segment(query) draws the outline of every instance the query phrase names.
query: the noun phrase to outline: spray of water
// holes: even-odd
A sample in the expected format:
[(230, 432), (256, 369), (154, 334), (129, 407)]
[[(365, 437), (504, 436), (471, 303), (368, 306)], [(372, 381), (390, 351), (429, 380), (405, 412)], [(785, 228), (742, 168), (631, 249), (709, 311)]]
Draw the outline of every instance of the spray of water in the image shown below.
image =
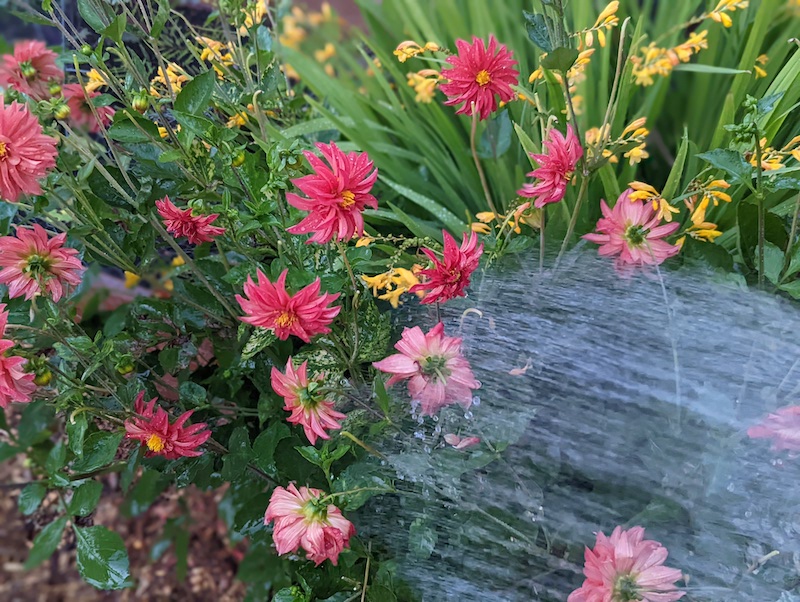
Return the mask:
[[(747, 438), (747, 428), (775, 409), (800, 403), (800, 317), (794, 305), (768, 294), (745, 289), (736, 280), (697, 269), (640, 273), (621, 278), (610, 263), (587, 251), (577, 251), (554, 272), (539, 273), (533, 258), (495, 267), (475, 280), (469, 298), (445, 308), (443, 315), (448, 334), (463, 336), (466, 353), (482, 386), (469, 411), (451, 405), (436, 420), (415, 418), (382, 444), (386, 461), (402, 476), (397, 486), (409, 494), (374, 499), (358, 519), (364, 533), (398, 559), (397, 573), (423, 601), (562, 601), (582, 583), (583, 545), (593, 545), (595, 532), (639, 525), (669, 549), (668, 565), (684, 571), (686, 600), (724, 602), (797, 602), (800, 583), (800, 509), (797, 499), (800, 460), (771, 451), (768, 442)], [(456, 451), (442, 439), (446, 433), (481, 437), (480, 445)], [(414, 309), (407, 317), (415, 323), (433, 324), (435, 317)]]

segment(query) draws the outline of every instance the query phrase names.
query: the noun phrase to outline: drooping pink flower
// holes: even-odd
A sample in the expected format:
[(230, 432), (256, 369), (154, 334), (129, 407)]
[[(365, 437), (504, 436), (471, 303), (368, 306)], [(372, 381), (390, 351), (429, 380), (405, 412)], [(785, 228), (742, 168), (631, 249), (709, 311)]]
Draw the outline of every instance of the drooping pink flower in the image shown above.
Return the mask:
[(465, 289), (470, 283), (470, 276), (477, 269), (483, 250), (483, 244), (478, 244), (477, 234), (470, 231), (469, 238), (464, 233), (460, 248), (453, 237), (447, 231), (443, 231), (444, 244), (443, 261), (439, 260), (432, 250), (423, 247), (422, 252), (434, 263), (432, 268), (420, 270), (420, 274), (427, 278), (422, 283), (412, 286), (408, 292), (428, 291), (421, 300), (421, 304), (443, 303), (460, 296), (465, 296)]
[(114, 109), (108, 106), (95, 107), (96, 117), (92, 111), (90, 100), (100, 95), (98, 91), (85, 92), (79, 83), (65, 84), (62, 89), (62, 93), (70, 110), (69, 118), (73, 127), (84, 129), (91, 133), (99, 133), (103, 127), (109, 126), (115, 113)]
[(81, 263), (76, 249), (65, 247), (66, 232), (50, 237), (47, 231), (35, 223), (32, 228), (24, 227), (17, 227), (15, 236), (0, 237), (0, 283), (8, 286), (8, 297), (13, 298), (24, 296), (27, 301), (37, 295), (50, 296), (55, 303), (63, 296), (66, 285), (76, 286), (80, 284), (84, 268)]
[(183, 457), (196, 457), (202, 455), (202, 451), (197, 449), (211, 437), (211, 431), (207, 429), (206, 423), (197, 423), (188, 426), (184, 426), (193, 413), (193, 410), (185, 412), (170, 424), (169, 415), (162, 407), (155, 408), (158, 398), (151, 399), (148, 403), (144, 402), (144, 390), (136, 396), (134, 408), (136, 415), (125, 422), (126, 437), (139, 441), (148, 447), (146, 456), (150, 457), (159, 455), (171, 460)]
[(472, 402), (472, 389), (480, 388), (480, 383), (476, 380), (468, 362), (461, 353), (461, 338), (449, 337), (444, 334), (444, 324), (440, 322), (426, 334), (420, 327), (405, 328), (400, 341), (395, 344), (395, 349), (400, 352), (372, 364), (375, 368), (392, 375), (387, 382), (388, 386), (402, 380), (408, 380), (408, 390), (413, 400), (420, 403), (422, 415), (432, 416), (437, 414), (441, 408), (454, 403), (460, 404), (464, 409), (468, 409)]
[(27, 40), (16, 43), (12, 54), (3, 55), (0, 67), (0, 86), (11, 88), (36, 100), (43, 100), (49, 96), (49, 86), (51, 82), (62, 82), (64, 74), (62, 70), (58, 68), (55, 62), (57, 54), (47, 48), (44, 42), (33, 40)]
[(551, 128), (543, 144), (546, 152), (542, 154), (531, 154), (532, 158), (538, 163), (539, 167), (526, 175), (538, 180), (534, 183), (527, 183), (517, 192), (521, 196), (535, 199), (534, 204), (535, 208), (541, 208), (547, 204), (561, 201), (566, 194), (566, 190), (578, 162), (583, 155), (583, 148), (571, 125), (568, 124), (566, 138), (557, 128)]
[(287, 194), (287, 203), (309, 213), (302, 221), (286, 230), (293, 234), (313, 233), (306, 243), (326, 243), (332, 240), (348, 240), (355, 235), (363, 236), (364, 226), (362, 213), (366, 207), (377, 209), (377, 199), (369, 192), (377, 179), (378, 172), (366, 153), (343, 152), (332, 141), (329, 146), (318, 142), (317, 147), (327, 161), (327, 165), (311, 151), (304, 151), (304, 155), (315, 172), (292, 181), (308, 198), (292, 193)]
[(685, 592), (680, 592), (674, 583), (682, 578), (681, 571), (664, 566), (669, 551), (658, 542), (644, 539), (644, 528), (637, 526), (625, 531), (618, 525), (610, 537), (598, 532), (594, 549), (586, 548), (584, 574), (586, 578), (581, 588), (571, 592), (567, 602), (673, 602), (683, 597)]
[(271, 282), (259, 269), (257, 273), (257, 286), (249, 275), (244, 287), (244, 296), (236, 294), (236, 298), (246, 316), (240, 319), (251, 325), (269, 329), (281, 340), (285, 340), (291, 335), (297, 336), (307, 343), (317, 334), (326, 334), (331, 331), (328, 327), (341, 310), (339, 306), (329, 307), (341, 294), (320, 293), (321, 283), (319, 278), (293, 295), (288, 294), (285, 285), (288, 269), (282, 272), (275, 283)]
[(772, 450), (777, 451), (787, 450), (794, 455), (800, 452), (800, 406), (789, 406), (777, 410), (764, 418), (760, 424), (750, 427), (747, 431), (748, 436), (753, 439), (764, 438), (772, 440)]
[(638, 200), (630, 201), (631, 188), (622, 193), (614, 207), (610, 209), (604, 200), (600, 200), (603, 217), (596, 224), (597, 233), (587, 234), (582, 238), (601, 245), (598, 253), (603, 256), (618, 256), (617, 261), (623, 265), (656, 265), (677, 254), (681, 248), (662, 239), (672, 234), (679, 228), (680, 224), (676, 222), (660, 225), (658, 217), (651, 204)]
[(274, 521), (273, 538), (279, 555), (294, 553), (301, 547), (306, 551), (308, 559), (318, 565), (328, 558), (335, 567), (342, 549), (349, 546), (349, 540), (356, 532), (354, 525), (343, 516), (339, 508), (332, 504), (326, 503), (324, 491), (303, 486), (299, 489), (292, 483), (286, 488), (276, 487), (271, 496), (270, 501), (265, 513), (265, 525)]
[(476, 445), (480, 443), (480, 438), (473, 436), (463, 438), (453, 433), (444, 434), (444, 441), (455, 449), (460, 451)]
[(197, 245), (213, 241), (214, 237), (225, 234), (226, 228), (210, 225), (219, 217), (219, 213), (201, 216), (192, 216), (192, 208), (180, 210), (166, 195), (164, 198), (155, 202), (159, 214), (162, 218), (167, 231), (177, 237), (186, 237), (191, 244)]
[(55, 166), (57, 153), (56, 140), (44, 134), (40, 123), (24, 104), (13, 102), (7, 106), (0, 95), (0, 198), (15, 203), (22, 194), (41, 194), (42, 190), (38, 180), (42, 178)]
[[(24, 367), (28, 361), (24, 358), (5, 354), (9, 349), (14, 346), (14, 342), (8, 339), (0, 338), (0, 407), (4, 409), (12, 402), (20, 402), (25, 403), (31, 401), (31, 396), (36, 389), (34, 373), (25, 372)], [(5, 304), (0, 304), (0, 337), (5, 336), (5, 331), (8, 320), (8, 312)]]
[(330, 439), (326, 429), (332, 430), (341, 429), (340, 421), (347, 417), (334, 409), (334, 402), (326, 400), (324, 394), (319, 391), (322, 380), (321, 376), (309, 381), (307, 374), (307, 361), (303, 362), (296, 371), (289, 357), (284, 374), (273, 365), (271, 372), (271, 385), (276, 394), (284, 398), (284, 410), (292, 412), (287, 421), (293, 424), (301, 424), (311, 445), (315, 445), (317, 438)]
[(472, 115), (474, 110), (482, 121), (490, 116), (498, 107), (496, 96), (503, 102), (507, 102), (514, 98), (515, 94), (511, 86), (518, 83), (519, 73), (515, 67), (518, 63), (512, 58), (512, 54), (503, 43), (499, 45), (495, 37), (490, 34), (487, 48), (482, 39), (474, 37), (472, 43), (460, 39), (456, 41), (458, 54), (448, 57), (447, 61), (451, 66), (444, 69), (441, 76), (449, 82), (440, 85), (441, 91), (449, 97), (444, 105), (458, 105), (464, 103), (455, 113)]

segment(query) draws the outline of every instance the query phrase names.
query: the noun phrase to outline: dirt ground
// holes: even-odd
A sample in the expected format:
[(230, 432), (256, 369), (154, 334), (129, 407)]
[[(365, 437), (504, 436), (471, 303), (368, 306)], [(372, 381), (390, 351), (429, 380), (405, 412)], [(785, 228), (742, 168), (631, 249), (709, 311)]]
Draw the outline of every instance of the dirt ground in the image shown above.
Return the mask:
[[(122, 516), (119, 509), (122, 499), (115, 475), (106, 476), (100, 505), (89, 520), (119, 532), (128, 548), (135, 587), (116, 592), (101, 592), (81, 581), (75, 565), (75, 541), (69, 529), (53, 557), (32, 571), (25, 571), (23, 567), (34, 537), (55, 513), (55, 499), (46, 498), (40, 510), (31, 516), (24, 518), (17, 508), (18, 488), (8, 488), (10, 484), (30, 481), (31, 475), (18, 459), (0, 464), (0, 482), (3, 486), (0, 502), (0, 599), (4, 602), (141, 601), (208, 601), (231, 602), (244, 598), (245, 586), (234, 578), (245, 548), (242, 544), (231, 549), (225, 535), (226, 527), (218, 517), (217, 504), (224, 491), (202, 492), (194, 488), (165, 492), (144, 514), (132, 519)], [(149, 558), (153, 547), (160, 538), (166, 521), (181, 514), (180, 504), (188, 508), (191, 518), (188, 568), (185, 581), (178, 581), (175, 571), (176, 558), (170, 549), (155, 563)], [(81, 526), (88, 526), (92, 522), (83, 522)]]

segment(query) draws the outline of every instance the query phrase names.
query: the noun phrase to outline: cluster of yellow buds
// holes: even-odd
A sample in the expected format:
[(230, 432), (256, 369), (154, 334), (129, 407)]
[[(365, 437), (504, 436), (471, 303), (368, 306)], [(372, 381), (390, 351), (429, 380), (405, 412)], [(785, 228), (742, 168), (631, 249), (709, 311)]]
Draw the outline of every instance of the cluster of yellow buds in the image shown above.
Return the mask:
[(410, 58), (415, 57), (426, 52), (436, 52), (441, 50), (441, 47), (437, 44), (433, 42), (426, 42), (423, 47), (415, 41), (407, 40), (400, 43), (392, 53), (397, 57), (399, 62), (403, 63)]
[[(180, 92), (184, 84), (190, 80), (189, 76), (184, 72), (182, 68), (175, 63), (169, 63), (166, 68), (159, 67), (157, 74), (151, 81), (150, 94), (157, 98), (167, 95), (171, 92), (175, 95)], [(169, 80), (169, 85), (166, 84)]]
[(760, 54), (757, 58), (755, 63), (753, 69), (755, 73), (756, 79), (767, 77), (767, 72), (765, 68), (769, 58), (766, 54)]
[[(800, 161), (800, 136), (796, 136), (780, 150), (776, 149), (767, 145), (767, 139), (763, 137), (760, 141), (761, 159), (761, 168), (765, 171), (771, 171), (783, 168), (788, 157), (793, 157), (795, 160)], [(757, 167), (757, 161), (756, 152), (746, 154), (752, 166)]]
[(652, 43), (641, 50), (642, 56), (634, 56), (630, 59), (633, 65), (632, 73), (637, 85), (648, 86), (654, 84), (654, 76), (667, 77), (679, 63), (687, 63), (693, 55), (708, 47), (707, 36), (708, 31), (704, 31), (691, 33), (686, 41), (672, 48), (661, 48)]
[[(394, 267), (390, 268), (387, 272), (373, 276), (362, 275), (361, 277), (368, 287), (372, 289), (372, 294), (377, 298), (389, 302), (393, 308), (397, 308), (401, 302), (400, 296), (408, 292), (410, 288), (416, 284), (419, 284), (419, 280), (414, 272), (422, 268), (416, 264), (411, 270), (404, 268)], [(424, 292), (421, 291), (417, 293), (420, 297), (424, 296)], [(379, 294), (380, 291), (386, 291), (382, 294)]]
[(645, 126), (646, 122), (646, 118), (642, 117), (631, 122), (623, 131), (618, 142), (622, 145), (634, 144), (633, 147), (624, 153), (624, 157), (628, 159), (630, 165), (637, 164), (650, 156), (646, 149), (646, 139), (649, 134), (649, 130)]
[(248, 103), (246, 111), (237, 112), (229, 118), (226, 124), (226, 127), (231, 128), (239, 128), (243, 127), (248, 123), (249, 119), (249, 115), (255, 111), (255, 107), (252, 103)]
[(268, 13), (268, 6), (269, 0), (256, 0), (252, 3), (248, 2), (248, 6), (241, 9), (244, 16), (244, 21), (242, 26), (240, 27), (239, 32), (242, 36), (248, 35), (249, 31), (254, 25), (261, 24)]
[(407, 82), (410, 87), (413, 87), (416, 94), (415, 101), (418, 103), (423, 103), (427, 104), (431, 103), (435, 95), (436, 86), (442, 78), (439, 71), (432, 69), (424, 69), (418, 72), (413, 72), (407, 73)]
[(723, 179), (714, 179), (710, 177), (704, 182), (694, 180), (689, 184), (688, 191), (692, 194), (684, 203), (691, 209), (693, 209), (697, 199), (697, 195), (701, 197), (701, 201), (713, 202), (714, 206), (718, 205), (720, 201), (728, 203), (731, 202), (731, 196), (724, 191), (730, 188), (730, 184)]
[(86, 75), (86, 80), (84, 83), (84, 89), (88, 92), (94, 92), (108, 85), (105, 76), (93, 67)]
[(671, 222), (673, 218), (673, 214), (679, 213), (679, 209), (671, 205), (668, 200), (664, 199), (659, 191), (658, 191), (651, 185), (639, 181), (629, 182), (629, 187), (634, 191), (629, 197), (631, 201), (641, 200), (652, 205), (653, 210), (657, 212), (657, 219), (662, 219), (667, 222)]
[(692, 225), (683, 232), (683, 236), (677, 241), (678, 246), (683, 244), (687, 235), (697, 240), (705, 242), (712, 242), (718, 237), (722, 235), (722, 232), (718, 230), (717, 224), (705, 220), (710, 198), (704, 197), (696, 206), (687, 199), (686, 203), (691, 212), (690, 219)]
[(626, 126), (618, 138), (612, 140), (611, 133), (611, 126), (607, 124), (601, 128), (596, 127), (588, 129), (584, 135), (586, 145), (587, 159), (592, 165), (604, 159), (611, 163), (619, 163), (615, 150), (624, 147), (631, 147), (624, 153), (624, 157), (628, 159), (631, 165), (638, 163), (649, 156), (646, 147), (646, 139), (650, 132), (646, 127), (646, 117), (636, 119)]
[(224, 73), (220, 65), (224, 67), (231, 67), (234, 63), (232, 44), (226, 44), (208, 37), (201, 36), (197, 36), (196, 40), (202, 48), (200, 58), (201, 60), (211, 62), (218, 77), (222, 78)]
[(475, 217), (479, 221), (473, 222), (470, 226), (471, 230), (480, 234), (488, 234), (492, 232), (493, 227), (498, 229), (497, 236), (500, 237), (505, 232), (507, 228), (517, 234), (522, 232), (521, 225), (527, 225), (533, 229), (537, 229), (541, 228), (541, 218), (542, 210), (533, 208), (531, 202), (526, 201), (504, 215), (495, 213), (490, 211), (477, 213)]
[(605, 47), (606, 43), (606, 30), (610, 30), (619, 25), (619, 19), (616, 15), (619, 5), (619, 0), (612, 0), (603, 10), (597, 18), (593, 26), (576, 33), (579, 38), (579, 49), (586, 47), (592, 47), (596, 36), (598, 42), (601, 47)]
[(720, 23), (725, 27), (728, 28), (732, 26), (732, 18), (726, 13), (735, 11), (738, 9), (743, 9), (747, 8), (749, 4), (749, 0), (720, 0), (716, 7), (708, 14), (708, 18)]

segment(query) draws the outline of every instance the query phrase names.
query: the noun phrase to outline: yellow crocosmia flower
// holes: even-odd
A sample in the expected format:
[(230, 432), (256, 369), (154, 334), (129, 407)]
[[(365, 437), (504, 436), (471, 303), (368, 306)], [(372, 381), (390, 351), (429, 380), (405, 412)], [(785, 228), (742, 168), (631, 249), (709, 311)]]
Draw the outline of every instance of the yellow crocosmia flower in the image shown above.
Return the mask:
[[(182, 86), (190, 79), (176, 63), (169, 63), (166, 68), (159, 67), (157, 75), (151, 81), (151, 85), (150, 94), (155, 97), (160, 97), (164, 94), (169, 92), (170, 87), (172, 91), (175, 95), (182, 90)], [(169, 80), (170, 86), (167, 86), (167, 80)]]
[(324, 72), (330, 77), (335, 77), (336, 74), (335, 69), (331, 64), (326, 64), (324, 67)]
[(413, 87), (416, 93), (415, 101), (418, 103), (431, 103), (435, 95), (436, 87), (440, 78), (440, 73), (434, 70), (427, 69), (416, 73), (407, 73), (408, 82), (409, 86)]
[(535, 82), (536, 80), (544, 78), (543, 77), (543, 71), (541, 67), (539, 67), (531, 73), (528, 80), (531, 84)]
[(384, 289), (389, 282), (390, 272), (379, 274), (375, 276), (371, 276), (361, 275), (362, 279), (372, 291), (373, 296), (377, 296), (379, 290)]
[(171, 262), (171, 266), (174, 267), (179, 267), (185, 265), (185, 261), (180, 255), (176, 255)]
[(392, 278), (396, 285), (409, 289), (414, 285), (419, 284), (419, 280), (415, 274), (412, 271), (405, 268), (394, 268), (394, 273)]
[(719, 201), (727, 202), (731, 202), (731, 196), (723, 191), (726, 190), (731, 186), (725, 180), (720, 179), (714, 180), (703, 186), (703, 198), (706, 198), (713, 202), (714, 206), (718, 205)]
[(490, 211), (485, 212), (480, 212), (475, 215), (476, 219), (483, 223), (489, 223), (496, 219), (497, 219), (497, 215)]
[(433, 42), (426, 42), (423, 49), (424, 51), (435, 52), (439, 51), (441, 49), (439, 45)]
[(170, 292), (174, 291), (174, 284), (172, 280), (171, 279), (167, 279), (164, 283), (164, 289)]
[(403, 63), (410, 58), (413, 58), (425, 50), (419, 46), (419, 44), (414, 41), (408, 40), (400, 43), (392, 53), (397, 57), (399, 62)]
[(87, 92), (93, 92), (108, 85), (104, 76), (97, 69), (93, 68), (86, 74), (87, 80), (84, 84), (84, 87)]
[(671, 222), (673, 218), (671, 215), (679, 213), (679, 209), (671, 205), (666, 199), (661, 197), (652, 200), (652, 205), (657, 214), (657, 219), (662, 220), (662, 219), (666, 222)]
[(225, 126), (229, 128), (244, 127), (248, 122), (249, 118), (247, 112), (238, 112), (229, 118)]
[(763, 66), (765, 66), (769, 60), (767, 54), (762, 54), (756, 59), (756, 63), (754, 65), (754, 71), (757, 79), (767, 77), (767, 72)]
[(628, 159), (630, 165), (634, 165), (639, 163), (643, 160), (649, 157), (649, 153), (646, 150), (646, 145), (643, 143), (624, 153), (624, 157)]
[(400, 288), (394, 288), (381, 295), (376, 298), (387, 301), (391, 304), (392, 308), (397, 309), (400, 303), (400, 297), (403, 293), (408, 292)]
[(487, 224), (479, 222), (472, 222), (470, 226), (471, 231), (481, 234), (491, 234), (491, 228)]
[(359, 238), (358, 239), (355, 245), (356, 248), (364, 247), (368, 247), (375, 239), (369, 236), (363, 236)]
[(619, 19), (615, 16), (619, 7), (619, 0), (612, 0), (601, 12), (595, 21), (594, 28), (606, 27), (606, 28), (615, 26), (619, 23)]
[(336, 48), (332, 43), (328, 42), (323, 48), (314, 52), (314, 57), (318, 62), (323, 63), (333, 58), (336, 54)]
[(660, 198), (660, 194), (653, 186), (639, 181), (629, 182), (629, 187), (635, 191), (629, 197), (631, 201), (638, 200), (651, 201), (654, 199)]
[(239, 33), (244, 36), (248, 35), (249, 31), (254, 25), (261, 24), (268, 13), (268, 0), (257, 0), (254, 4), (242, 9), (245, 16), (244, 23), (239, 29)]
[(630, 124), (625, 127), (621, 135), (622, 138), (624, 138), (629, 134), (638, 130), (643, 129), (646, 124), (646, 117), (640, 117), (631, 122)]
[(126, 288), (130, 289), (135, 287), (141, 280), (141, 276), (129, 271), (124, 271), (125, 284), (124, 284)]
[(162, 139), (166, 139), (169, 136), (167, 128), (163, 126), (157, 126), (159, 135)]

